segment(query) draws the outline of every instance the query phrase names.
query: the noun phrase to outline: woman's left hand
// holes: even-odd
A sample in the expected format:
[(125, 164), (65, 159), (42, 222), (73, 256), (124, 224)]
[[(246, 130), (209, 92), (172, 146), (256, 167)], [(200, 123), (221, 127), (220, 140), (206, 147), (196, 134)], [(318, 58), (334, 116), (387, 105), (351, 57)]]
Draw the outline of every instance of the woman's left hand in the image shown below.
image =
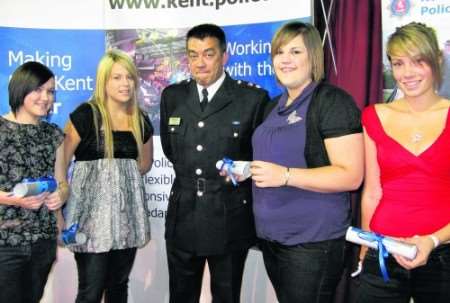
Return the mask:
[(403, 240), (408, 243), (415, 244), (417, 248), (417, 253), (416, 257), (412, 260), (406, 258), (398, 255), (394, 255), (397, 262), (403, 267), (408, 270), (421, 266), (426, 265), (428, 259), (431, 252), (434, 248), (434, 243), (432, 239), (428, 236), (415, 236), (415, 237), (404, 239)]
[(62, 200), (60, 195), (58, 191), (56, 191), (54, 192), (49, 194), (45, 200), (45, 204), (49, 210), (56, 210), (60, 208), (61, 208), (64, 203), (64, 200)]
[(262, 161), (252, 161), (250, 168), (252, 178), (255, 183), (256, 187), (280, 187), (286, 185), (286, 176), (287, 168), (283, 166), (268, 162)]

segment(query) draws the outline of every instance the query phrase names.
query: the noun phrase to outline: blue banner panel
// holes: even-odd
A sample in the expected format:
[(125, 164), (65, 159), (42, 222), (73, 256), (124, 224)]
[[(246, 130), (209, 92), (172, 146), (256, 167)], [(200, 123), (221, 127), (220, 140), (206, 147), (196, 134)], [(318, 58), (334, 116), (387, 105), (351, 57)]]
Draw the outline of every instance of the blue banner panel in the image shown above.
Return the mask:
[[(167, 86), (190, 77), (186, 52), (186, 34), (189, 28), (171, 28), (169, 29), (127, 29), (109, 30), (106, 34), (107, 48), (118, 48), (126, 52), (133, 58), (139, 72), (140, 86), (138, 93), (139, 104), (149, 115), (155, 130), (155, 134), (159, 136), (159, 109), (161, 92)], [(223, 27), (227, 38), (227, 52), (229, 56), (229, 60), (226, 66), (226, 70), (233, 78), (247, 81), (267, 89), (272, 97), (281, 93), (281, 89), (277, 84), (273, 72), (271, 62), (271, 39), (278, 28), (287, 21), (278, 21), (265, 23), (225, 26)], [(309, 17), (302, 21), (309, 22)]]
[(105, 32), (101, 30), (64, 30), (28, 29), (0, 27), (0, 41), (2, 41), (0, 48), (0, 115), (10, 111), (8, 100), (8, 83), (11, 75), (18, 66), (29, 61), (38, 61), (49, 67), (55, 73), (56, 87), (56, 99), (50, 120), (62, 127), (66, 123), (69, 113), (80, 103), (88, 99), (91, 95), (95, 85), (95, 73), (98, 62), (105, 50)]
[[(271, 55), (271, 40), (277, 29), (283, 24), (289, 21), (279, 21), (277, 22), (227, 26), (223, 27), (227, 37), (227, 51), (229, 55), (229, 59), (226, 68), (227, 72), (235, 79), (240, 79), (254, 83), (268, 90), (271, 98), (281, 93), (281, 88), (276, 82), (272, 66)], [(295, 19), (304, 22), (309, 22), (311, 18)]]

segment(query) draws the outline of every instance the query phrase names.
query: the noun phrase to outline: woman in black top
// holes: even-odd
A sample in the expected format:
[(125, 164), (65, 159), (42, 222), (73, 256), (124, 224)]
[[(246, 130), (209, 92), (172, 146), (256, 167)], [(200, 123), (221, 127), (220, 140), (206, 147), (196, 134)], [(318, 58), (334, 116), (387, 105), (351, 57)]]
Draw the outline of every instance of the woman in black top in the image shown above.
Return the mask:
[(105, 302), (127, 302), (128, 277), (132, 268), (137, 248), (142, 247), (150, 241), (150, 229), (149, 214), (144, 201), (144, 186), (141, 176), (150, 170), (152, 163), (152, 140), (153, 128), (147, 116), (138, 107), (136, 97), (138, 81), (136, 68), (128, 55), (117, 50), (107, 52), (98, 65), (95, 93), (92, 100), (79, 106), (70, 116), (70, 120), (66, 127), (65, 158), (68, 163), (75, 154), (75, 162), (71, 184), (71, 195), (67, 204), (66, 227), (79, 223), (79, 230), (87, 236), (87, 242), (69, 247), (75, 254), (78, 271), (79, 286), (76, 302), (100, 302), (105, 291)]

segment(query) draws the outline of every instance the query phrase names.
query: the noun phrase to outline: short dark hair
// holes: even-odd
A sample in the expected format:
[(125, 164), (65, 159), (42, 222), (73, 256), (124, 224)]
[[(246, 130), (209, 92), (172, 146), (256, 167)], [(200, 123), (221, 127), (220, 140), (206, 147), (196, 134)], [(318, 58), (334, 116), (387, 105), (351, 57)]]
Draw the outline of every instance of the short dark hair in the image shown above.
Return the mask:
[(42, 64), (34, 61), (30, 61), (23, 64), (16, 69), (13, 74), (9, 82), (8, 88), (9, 96), (9, 104), (12, 112), (15, 113), (23, 106), (25, 97), (31, 92), (35, 90), (47, 82), (49, 79), (54, 78), (54, 74), (49, 68)]
[(219, 42), (219, 46), (223, 54), (226, 50), (226, 37), (224, 32), (221, 27), (218, 26), (214, 24), (201, 24), (191, 28), (188, 32), (186, 36), (186, 43), (191, 38), (196, 38), (202, 40), (208, 37), (216, 38)]

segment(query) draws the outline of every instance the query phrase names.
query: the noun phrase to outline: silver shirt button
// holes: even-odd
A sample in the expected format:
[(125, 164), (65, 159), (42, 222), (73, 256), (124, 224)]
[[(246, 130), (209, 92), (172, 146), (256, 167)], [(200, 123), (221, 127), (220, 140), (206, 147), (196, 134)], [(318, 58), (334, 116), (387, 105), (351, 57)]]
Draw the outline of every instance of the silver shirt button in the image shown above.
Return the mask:
[(198, 175), (198, 176), (202, 174), (202, 169), (198, 168), (195, 170), (196, 175)]
[(203, 150), (203, 146), (201, 145), (197, 145), (196, 148), (197, 151), (202, 151)]
[(203, 128), (205, 124), (203, 121), (199, 121), (201, 122), (198, 122), (198, 126), (199, 128)]

